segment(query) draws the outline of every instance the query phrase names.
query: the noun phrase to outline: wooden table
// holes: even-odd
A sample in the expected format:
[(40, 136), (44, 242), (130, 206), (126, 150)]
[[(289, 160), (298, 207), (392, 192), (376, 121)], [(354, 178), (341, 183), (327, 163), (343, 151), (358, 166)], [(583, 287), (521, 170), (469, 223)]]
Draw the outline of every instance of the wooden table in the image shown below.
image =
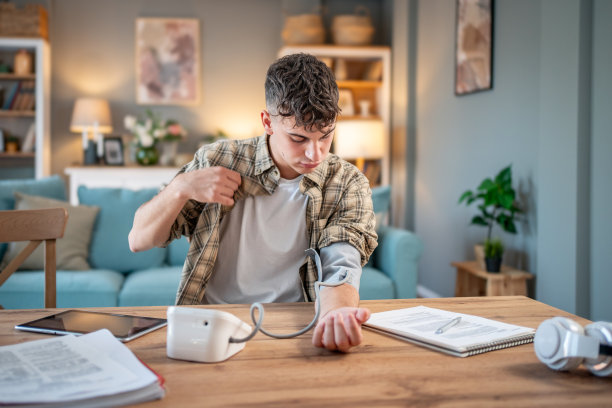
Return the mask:
[(455, 292), (455, 297), (468, 296), (512, 296), (516, 295), (527, 296), (527, 280), (533, 278), (532, 274), (502, 265), (500, 273), (491, 273), (481, 269), (478, 265), (477, 261), (467, 261), (465, 262), (454, 262), (450, 264), (457, 269)]
[[(252, 406), (265, 407), (374, 406), (517, 407), (538, 406), (571, 407), (582, 406), (595, 407), (612, 406), (612, 378), (598, 378), (581, 368), (571, 373), (560, 373), (551, 370), (537, 360), (532, 343), (465, 358), (452, 357), (367, 330), (362, 345), (345, 354), (314, 348), (311, 344), (311, 332), (289, 341), (271, 339), (259, 333), (246, 346), (244, 350), (225, 362), (213, 364), (203, 364), (169, 359), (166, 355), (166, 328), (127, 343), (131, 350), (148, 365), (165, 377), (167, 393), (163, 399), (137, 406), (157, 407)], [(374, 312), (423, 305), (490, 318), (535, 328), (545, 319), (558, 315), (574, 317), (565, 312), (525, 297), (477, 297), (463, 298), (363, 301), (362, 305)], [(273, 331), (295, 331), (308, 322), (313, 315), (312, 304), (267, 304), (264, 326)], [(41, 334), (20, 332), (13, 329), (14, 324), (47, 315), (51, 310), (2, 310), (0, 314), (0, 346), (49, 337)], [(166, 307), (125, 307), (92, 309), (158, 317), (165, 317)], [(210, 306), (228, 311), (246, 321), (250, 321), (248, 305)], [(585, 319), (575, 318), (582, 324), (588, 323)]]

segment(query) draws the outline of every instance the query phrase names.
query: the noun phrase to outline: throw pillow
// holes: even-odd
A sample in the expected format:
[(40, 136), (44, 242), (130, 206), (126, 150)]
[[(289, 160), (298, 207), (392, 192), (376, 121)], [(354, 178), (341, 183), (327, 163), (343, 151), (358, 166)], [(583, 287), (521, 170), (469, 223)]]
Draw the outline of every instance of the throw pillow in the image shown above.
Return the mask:
[(166, 248), (154, 248), (147, 251), (132, 253), (129, 248), (128, 236), (133, 224), (133, 220), (136, 210), (144, 203), (148, 201), (157, 193), (159, 189), (150, 189), (134, 190), (119, 188), (90, 188), (81, 185), (77, 190), (80, 204), (96, 205), (100, 207), (100, 213), (93, 230), (89, 261), (94, 269), (109, 269), (124, 273), (132, 271), (157, 267), (163, 265), (166, 255)]
[[(88, 206), (72, 206), (67, 202), (48, 198), (29, 195), (15, 192), (15, 210), (27, 210), (59, 207), (67, 209), (68, 218), (63, 238), (57, 240), (56, 249), (56, 266), (58, 270), (89, 270), (90, 266), (87, 261), (92, 231), (99, 208)], [(44, 269), (44, 242), (21, 264), (20, 269), (31, 269), (40, 270)], [(19, 254), (21, 250), (27, 246), (28, 242), (14, 242), (9, 244), (8, 250), (4, 258), (4, 262), (8, 263)]]

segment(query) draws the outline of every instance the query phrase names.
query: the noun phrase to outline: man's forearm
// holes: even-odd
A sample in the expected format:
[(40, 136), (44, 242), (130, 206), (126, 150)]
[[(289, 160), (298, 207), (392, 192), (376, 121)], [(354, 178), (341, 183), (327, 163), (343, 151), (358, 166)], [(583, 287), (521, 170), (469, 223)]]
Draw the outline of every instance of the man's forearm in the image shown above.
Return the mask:
[(321, 311), (319, 319), (321, 319), (329, 312), (344, 307), (358, 307), (359, 301), (359, 295), (356, 289), (351, 285), (346, 283), (336, 287), (322, 287), (320, 293), (321, 307)]
[(171, 227), (186, 201), (180, 190), (171, 183), (151, 200), (140, 207), (135, 214), (132, 230), (130, 231), (129, 238), (130, 249), (134, 252), (144, 251), (163, 244), (168, 239)]

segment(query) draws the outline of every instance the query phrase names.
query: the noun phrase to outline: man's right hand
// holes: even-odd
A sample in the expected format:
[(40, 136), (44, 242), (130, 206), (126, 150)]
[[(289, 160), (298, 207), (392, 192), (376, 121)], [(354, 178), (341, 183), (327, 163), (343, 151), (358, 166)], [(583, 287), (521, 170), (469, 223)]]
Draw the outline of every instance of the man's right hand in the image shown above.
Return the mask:
[(233, 195), (241, 183), (241, 177), (239, 173), (222, 167), (211, 167), (180, 174), (175, 177), (170, 184), (151, 200), (140, 207), (135, 214), (133, 226), (128, 237), (130, 248), (133, 252), (143, 251), (163, 244), (168, 239), (172, 225), (186, 202), (191, 199), (205, 203), (217, 203), (230, 206), (234, 204)]
[(217, 203), (230, 206), (234, 204), (233, 196), (241, 183), (241, 174), (223, 167), (210, 167), (196, 170), (182, 174), (176, 177), (173, 182), (178, 184), (176, 187), (182, 191), (185, 197), (199, 202), (208, 203)]

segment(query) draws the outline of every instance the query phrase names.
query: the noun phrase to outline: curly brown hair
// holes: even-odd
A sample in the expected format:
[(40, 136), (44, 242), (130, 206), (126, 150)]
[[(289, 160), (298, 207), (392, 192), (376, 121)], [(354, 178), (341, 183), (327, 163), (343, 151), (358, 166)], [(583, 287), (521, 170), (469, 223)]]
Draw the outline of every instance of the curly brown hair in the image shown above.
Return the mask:
[(271, 115), (280, 115), (284, 117), (294, 117), (296, 126), (302, 126), (309, 131), (315, 128), (320, 131), (334, 124), (340, 111), (338, 104), (339, 95), (334, 75), (328, 66), (313, 55), (301, 53), (286, 56), (279, 59), (269, 67), (266, 77), (265, 86), (266, 106)]

